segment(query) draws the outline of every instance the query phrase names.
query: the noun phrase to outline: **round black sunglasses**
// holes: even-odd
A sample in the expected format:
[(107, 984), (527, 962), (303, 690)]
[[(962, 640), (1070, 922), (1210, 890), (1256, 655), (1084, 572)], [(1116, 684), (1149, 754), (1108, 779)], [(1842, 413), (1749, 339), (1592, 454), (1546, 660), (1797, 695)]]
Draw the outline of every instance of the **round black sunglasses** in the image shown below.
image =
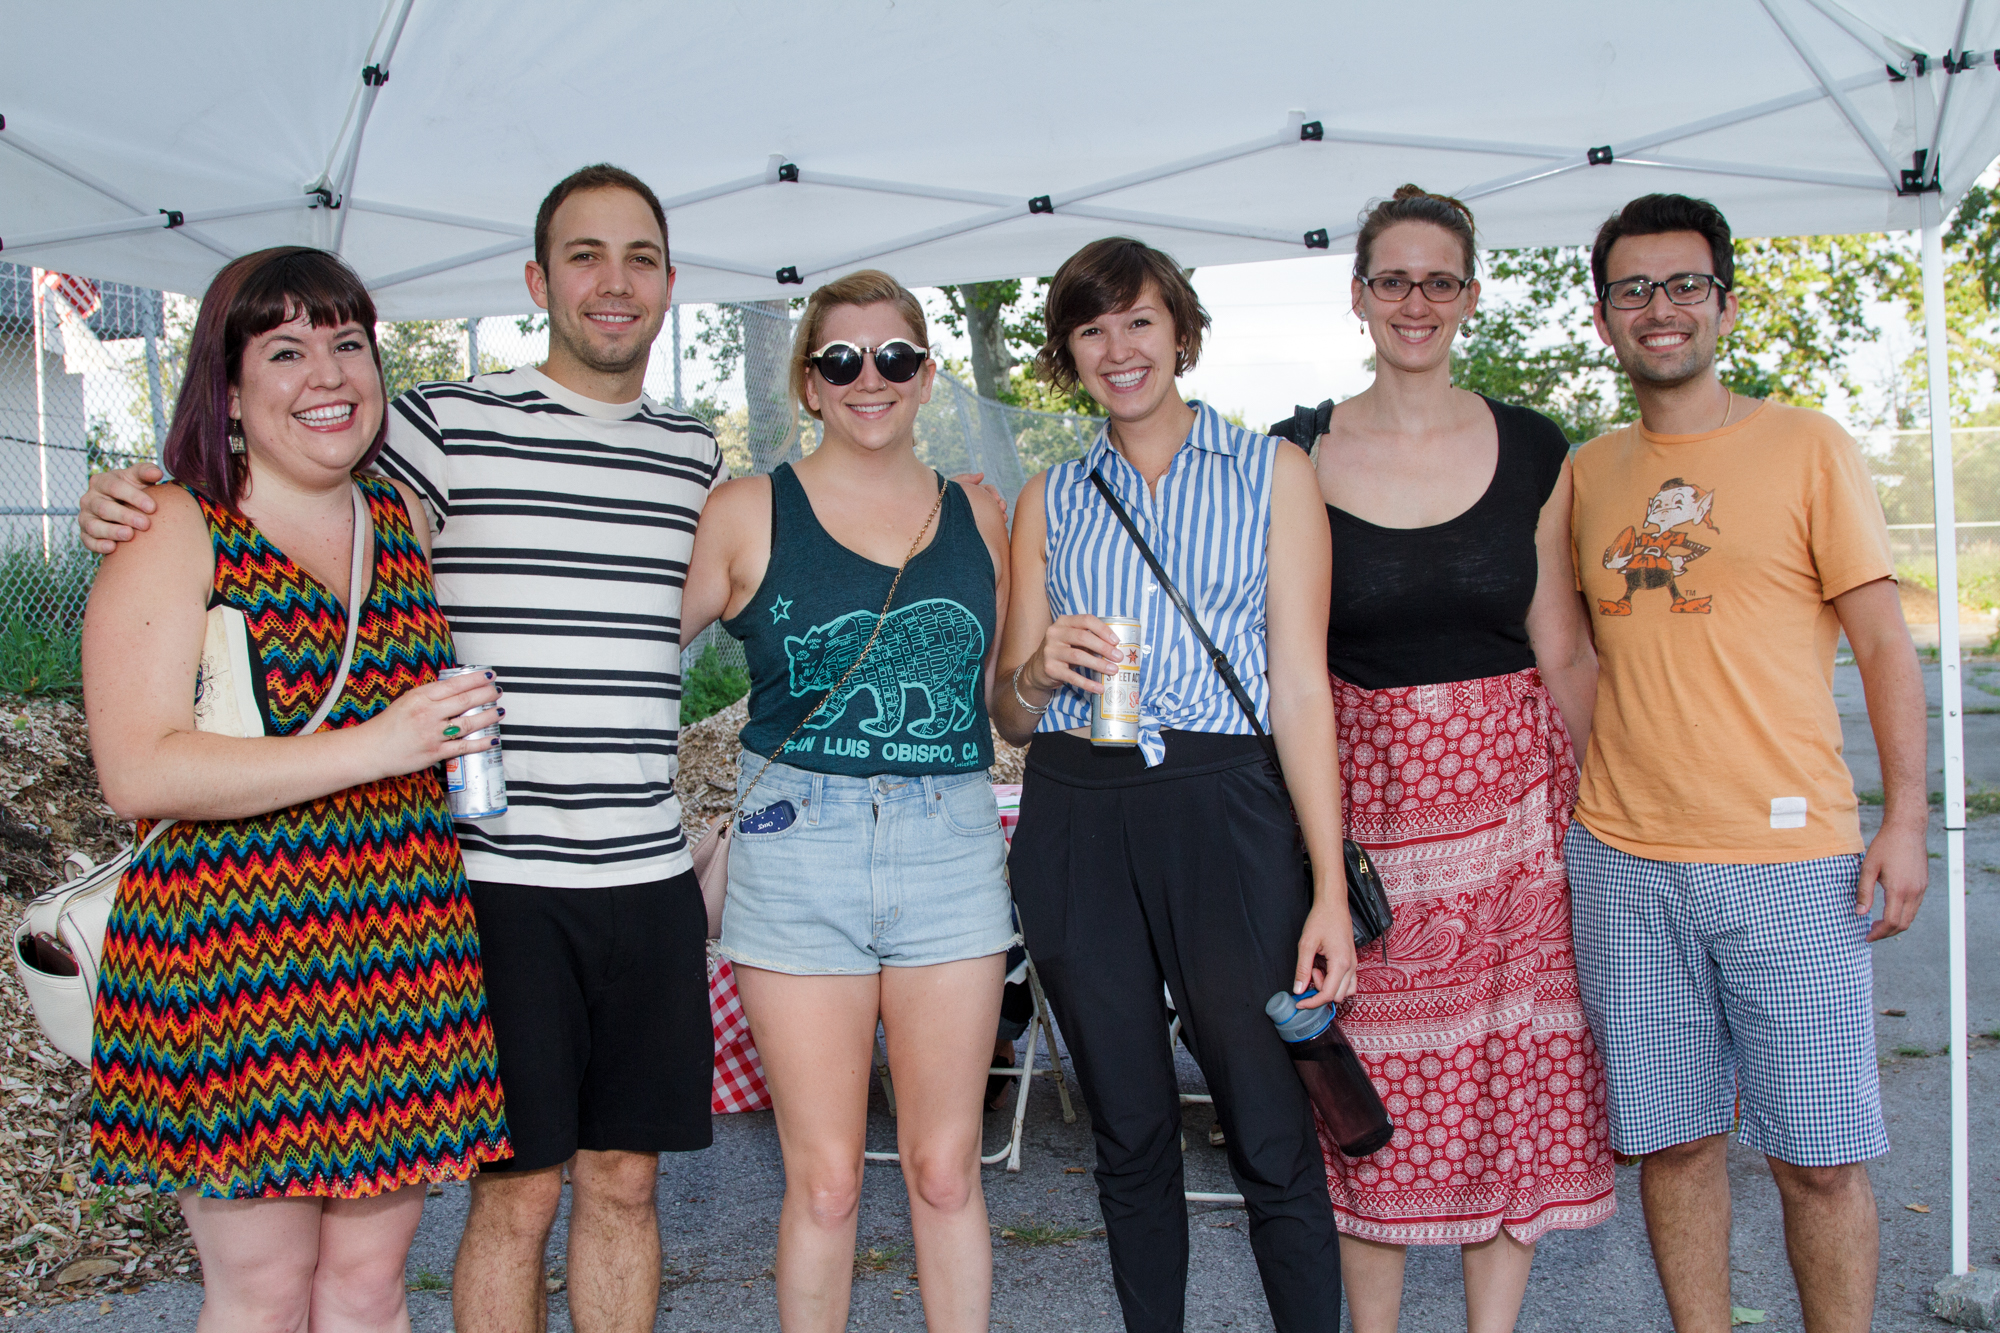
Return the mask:
[(929, 355), (928, 349), (919, 347), (905, 339), (894, 339), (872, 348), (859, 346), (845, 341), (830, 342), (806, 358), (827, 383), (834, 386), (844, 386), (855, 382), (861, 375), (865, 357), (872, 355), (876, 369), (883, 379), (892, 383), (907, 383), (916, 376)]

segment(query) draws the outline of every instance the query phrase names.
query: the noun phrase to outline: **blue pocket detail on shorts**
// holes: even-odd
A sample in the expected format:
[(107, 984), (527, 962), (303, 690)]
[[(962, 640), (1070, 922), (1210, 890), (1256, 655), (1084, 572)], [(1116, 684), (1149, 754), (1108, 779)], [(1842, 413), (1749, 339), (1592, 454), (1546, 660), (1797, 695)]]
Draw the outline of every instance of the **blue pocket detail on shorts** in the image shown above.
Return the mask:
[(755, 811), (744, 814), (739, 820), (738, 831), (745, 834), (768, 834), (780, 832), (792, 826), (797, 816), (797, 808), (789, 799), (779, 801)]

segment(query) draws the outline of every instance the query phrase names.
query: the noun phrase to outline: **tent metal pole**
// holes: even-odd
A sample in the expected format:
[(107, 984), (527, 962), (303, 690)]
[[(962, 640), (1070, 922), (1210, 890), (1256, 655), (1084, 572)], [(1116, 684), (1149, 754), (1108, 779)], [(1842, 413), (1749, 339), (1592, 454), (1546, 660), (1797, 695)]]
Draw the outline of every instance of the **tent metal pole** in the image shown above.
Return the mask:
[(1939, 649), (1944, 772), (1949, 971), (1951, 1108), (1952, 1274), (1969, 1271), (1969, 1137), (1966, 915), (1964, 845), (1966, 818), (1955, 508), (1942, 236), (1944, 224), (1941, 196), (1934, 192), (1923, 195), (1920, 252), (1931, 434), (1939, 611)]
[(1641, 150), (1614, 157), (1614, 164), (1651, 167), (1762, 180), (1780, 180), (1862, 190), (1880, 194), (1884, 186), (1879, 178), (1843, 173), (1826, 172), (1655, 154)]
[[(36, 406), (36, 434), (40, 484), (41, 508), (46, 511), (48, 507), (48, 461), (44, 309), (44, 269), (31, 266), (31, 314), (33, 326), (32, 350), (34, 358)], [(45, 511), (41, 514), (42, 545), (45, 561), (50, 553), (50, 532), (49, 517)]]
[(163, 399), (162, 372), (157, 335), (148, 332), (144, 340), (144, 353), (146, 365), (149, 402), (156, 455), (163, 447), (166, 427)]
[[(166, 220), (156, 213), (150, 216), (137, 216), (132, 218), (10, 238), (0, 237), (0, 243), (18, 249), (39, 245), (47, 245), (148, 230), (168, 229)], [(262, 203), (182, 213), (185, 224), (302, 210), (314, 204), (310, 195)]]
[[(378, 56), (371, 45), (370, 62), (362, 71), (363, 91), (353, 128), (338, 176), (331, 184), (334, 202), (338, 206), (352, 187), (364, 138), (373, 109), (382, 89), (389, 79), (391, 63), (408, 19), (413, 0), (391, 0), (391, 4), (400, 3), (387, 43)], [(332, 251), (341, 253), (347, 216), (343, 208), (334, 221)]]
[[(0, 141), (68, 178), (119, 204), (140, 217), (160, 226), (158, 210), (148, 208), (108, 183), (73, 165), (21, 136), (17, 130), (6, 128), (0, 135)], [(173, 230), (226, 259), (235, 258), (235, 251), (191, 227), (183, 226)]]
[(372, 292), (475, 263), (532, 248), (533, 242), (530, 236), (505, 241), (498, 244), (450, 258), (431, 262), (369, 280), (366, 284)]
[(1325, 125), (1321, 141), (1363, 145), (1425, 149), (1505, 156), (1562, 159), (1574, 155), (1574, 148), (1564, 146), (1508, 143), (1495, 141), (1356, 130)]
[[(1827, 88), (1815, 86), (1796, 93), (1679, 125), (1636, 140), (1614, 144), (1615, 152), (1620, 156), (1642, 152), (1655, 147), (1719, 129), (1730, 127), (1811, 103), (1826, 100), (1830, 94)], [(1876, 84), (1883, 76), (1876, 72), (1852, 75), (1832, 86), (1844, 92)]]
[(662, 210), (670, 213), (677, 209), (708, 200), (764, 187), (772, 182), (767, 175), (761, 173), (754, 176), (742, 178), (697, 190), (662, 200)]
[(1088, 204), (1072, 204), (1063, 208), (1063, 213), (1105, 221), (1270, 241), (1296, 250), (1301, 246), (1301, 232), (1287, 232), (1245, 225), (1102, 207)]
[(671, 308), (671, 327), (673, 367), (673, 386), (674, 406), (677, 411), (683, 409), (682, 382), (682, 358), (681, 309), (679, 304), (674, 304)]
[(774, 270), (736, 261), (676, 249), (671, 252), (674, 265), (706, 269), (774, 280)]
[(1830, 3), (1826, 0), (1804, 0), (1808, 5), (1841, 28), (1851, 37), (1888, 65), (1899, 65), (1915, 52), (1893, 38), (1869, 28), (1838, 3)]
[(877, 193), (923, 198), (993, 207), (1008, 206), (1015, 202), (1014, 197), (995, 193), (926, 186), (868, 178), (818, 172), (800, 168), (800, 183), (820, 185)]
[(1758, 0), (1761, 6), (1841, 112), (1853, 131), (1882, 166), (1893, 189), (1900, 183), (1899, 168), (1881, 141), (1867, 124), (1844, 90), (1839, 87), (1823, 63), (1799, 35), (1791, 23), (1780, 11), (1775, 0)]
[(1454, 196), (1466, 201), (1502, 192), (1557, 175), (1584, 168), (1590, 165), (1584, 157), (1578, 156), (1566, 162), (1522, 170), (1457, 190)]
[(345, 202), (343, 209), (486, 231), (513, 236), (531, 236), (531, 230), (514, 223), (504, 223), (481, 218), (407, 206), (379, 201), (355, 198)]
[[(1942, 147), (1941, 138), (1947, 117), (1947, 111), (1957, 79), (1948, 73), (1944, 78), (1943, 90), (1938, 97), (1930, 134), (1924, 145), (1929, 151), (1928, 164), (1934, 176)], [(1963, 0), (1959, 21), (1954, 40), (1954, 48), (1963, 51), (1967, 27), (1969, 23), (1972, 0)]]
[(1058, 210), (1066, 204), (1165, 179), (1209, 166), (1258, 154), (1274, 148), (1293, 146), (1302, 142), (1295, 127), (1289, 126), (1284, 130), (1250, 141), (1104, 181), (1074, 190), (1051, 193), (1050, 197)]

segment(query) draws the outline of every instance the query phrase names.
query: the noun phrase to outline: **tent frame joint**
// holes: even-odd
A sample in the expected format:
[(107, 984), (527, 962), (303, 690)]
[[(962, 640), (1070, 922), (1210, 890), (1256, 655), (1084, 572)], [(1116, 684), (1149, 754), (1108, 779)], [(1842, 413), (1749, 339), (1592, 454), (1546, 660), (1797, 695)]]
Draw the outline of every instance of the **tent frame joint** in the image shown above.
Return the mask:
[(1303, 238), (1304, 248), (1311, 249), (1325, 250), (1330, 248), (1330, 236), (1327, 228), (1319, 228), (1305, 232)]
[(390, 75), (388, 70), (384, 68), (382, 64), (370, 64), (361, 71), (362, 82), (365, 87), (379, 87), (385, 85), (389, 80)]
[(774, 275), (776, 282), (780, 285), (803, 285), (804, 279), (795, 265), (787, 265), (776, 270)]
[(1299, 136), (1301, 141), (1319, 142), (1324, 140), (1324, 131), (1323, 122), (1316, 120), (1303, 122), (1300, 126), (1300, 132)]
[(1046, 194), (1030, 198), (1027, 202), (1028, 211), (1030, 215), (1041, 214), (1053, 214), (1055, 210), (1051, 195)]
[(1615, 154), (1612, 146), (1608, 144), (1587, 149), (1586, 158), (1588, 165), (1595, 166), (1612, 164), (1615, 160)]
[(1940, 178), (1936, 163), (1927, 149), (1919, 148), (1912, 152), (1912, 166), (1899, 172), (1897, 192), (1899, 196), (1908, 197), (1941, 192)]
[(182, 227), (185, 223), (184, 211), (176, 209), (161, 208), (156, 211), (165, 216), (164, 229), (174, 229)]

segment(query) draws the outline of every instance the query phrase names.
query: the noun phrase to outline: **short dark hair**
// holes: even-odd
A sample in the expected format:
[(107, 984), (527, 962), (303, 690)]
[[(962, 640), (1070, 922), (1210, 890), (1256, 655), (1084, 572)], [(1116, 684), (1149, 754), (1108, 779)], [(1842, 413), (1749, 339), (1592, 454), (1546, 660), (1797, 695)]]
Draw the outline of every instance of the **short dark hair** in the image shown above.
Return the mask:
[(1391, 199), (1375, 201), (1364, 211), (1356, 241), (1354, 272), (1356, 277), (1366, 279), (1369, 275), (1373, 243), (1387, 227), (1403, 222), (1421, 222), (1443, 229), (1460, 241), (1468, 280), (1475, 276), (1477, 260), (1475, 227), (1472, 213), (1468, 206), (1456, 198), (1432, 193), (1415, 184), (1405, 184), (1397, 189)]
[(535, 260), (545, 273), (549, 270), (550, 229), (555, 212), (566, 199), (579, 192), (605, 188), (621, 188), (635, 193), (648, 205), (660, 229), (664, 262), (668, 233), (668, 226), (662, 205), (652, 189), (631, 172), (610, 164), (600, 163), (583, 167), (562, 180), (546, 195), (538, 210), (534, 230)]
[[(355, 322), (366, 331), (378, 376), (382, 367), (375, 335), (376, 309), (363, 282), (337, 255), (310, 247), (279, 246), (243, 255), (223, 267), (204, 293), (192, 335), (183, 380), (161, 456), (171, 474), (207, 499), (234, 511), (247, 473), (245, 457), (230, 453), (229, 390), (240, 382), (243, 353), (251, 340), (305, 313), (313, 327), (332, 328)], [(387, 411), (372, 443), (353, 468), (360, 470), (372, 464), (386, 440)]]
[(1601, 225), (1592, 248), (1591, 263), (1593, 303), (1600, 302), (1609, 277), (1607, 272), (1608, 254), (1615, 242), (1623, 238), (1678, 232), (1693, 232), (1705, 237), (1711, 254), (1712, 272), (1726, 291), (1734, 288), (1733, 242), (1730, 226), (1721, 211), (1708, 201), (1683, 195), (1655, 193), (1633, 199)]
[(1066, 392), (1079, 387), (1077, 369), (1066, 339), (1076, 328), (1134, 304), (1149, 280), (1157, 286), (1174, 324), (1177, 347), (1175, 375), (1182, 375), (1195, 368), (1203, 336), (1211, 321), (1183, 270), (1172, 257), (1133, 238), (1111, 237), (1092, 242), (1065, 260), (1052, 279), (1045, 307), (1045, 342), (1035, 358), (1038, 375)]

